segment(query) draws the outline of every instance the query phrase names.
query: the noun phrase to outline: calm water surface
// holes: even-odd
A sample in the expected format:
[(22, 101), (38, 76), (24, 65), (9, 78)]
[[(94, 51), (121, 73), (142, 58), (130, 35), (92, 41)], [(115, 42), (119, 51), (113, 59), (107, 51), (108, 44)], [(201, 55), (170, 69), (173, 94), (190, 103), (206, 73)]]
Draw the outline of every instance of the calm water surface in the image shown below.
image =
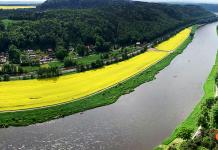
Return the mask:
[(82, 114), (76, 114), (65, 118), (52, 121), (27, 127), (13, 127), (6, 129), (0, 129), (0, 150), (6, 149), (10, 150), (15, 149), (52, 149), (56, 150), (63, 149), (88, 150), (150, 150), (168, 136), (181, 121), (185, 119), (199, 101), (203, 93), (202, 88), (205, 81), (213, 65), (218, 47), (218, 39), (216, 33), (216, 26), (218, 22), (204, 26), (198, 30), (192, 43), (186, 49), (183, 54), (179, 55), (171, 64), (157, 75), (156, 80), (142, 85), (137, 88), (130, 94), (122, 96), (115, 104), (87, 111)]

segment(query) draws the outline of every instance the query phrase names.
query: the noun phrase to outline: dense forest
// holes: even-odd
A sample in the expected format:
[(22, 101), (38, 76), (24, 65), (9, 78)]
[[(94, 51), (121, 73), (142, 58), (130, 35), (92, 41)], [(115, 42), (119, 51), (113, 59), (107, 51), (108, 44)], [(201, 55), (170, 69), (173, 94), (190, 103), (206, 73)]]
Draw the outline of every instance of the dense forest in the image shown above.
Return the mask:
[(130, 0), (46, 0), (42, 5), (38, 6), (38, 8), (43, 9), (53, 9), (70, 8), (90, 8), (105, 7), (109, 5), (112, 5), (116, 3), (118, 4), (124, 3), (128, 3), (132, 1)]
[[(143, 42), (148, 42), (177, 28), (206, 17), (213, 16), (212, 14), (197, 6), (185, 6), (161, 4), (138, 2), (119, 1), (113, 2), (109, 0), (104, 1), (112, 4), (105, 6), (104, 3), (98, 7), (82, 9), (61, 9), (41, 10), (40, 7), (36, 10), (0, 11), (1, 16), (14, 20), (9, 23), (3, 20), (0, 24), (0, 51), (5, 51), (9, 49), (11, 45), (15, 45), (17, 48), (22, 50), (27, 49), (39, 49), (43, 50), (49, 48), (55, 49), (60, 46), (62, 46), (67, 49), (71, 47), (75, 47), (82, 44), (88, 46), (90, 45), (95, 46), (95, 50), (100, 52), (110, 50), (107, 48), (113, 45), (124, 46), (132, 44), (138, 41)], [(58, 0), (49, 0), (42, 5), (44, 9), (51, 4), (51, 8), (53, 8), (53, 3)], [(71, 1), (73, 7), (75, 1)], [(63, 0), (61, 4), (65, 4)], [(94, 2), (100, 0), (92, 0)], [(65, 2), (68, 4), (69, 0)], [(60, 3), (54, 3), (58, 5)]]

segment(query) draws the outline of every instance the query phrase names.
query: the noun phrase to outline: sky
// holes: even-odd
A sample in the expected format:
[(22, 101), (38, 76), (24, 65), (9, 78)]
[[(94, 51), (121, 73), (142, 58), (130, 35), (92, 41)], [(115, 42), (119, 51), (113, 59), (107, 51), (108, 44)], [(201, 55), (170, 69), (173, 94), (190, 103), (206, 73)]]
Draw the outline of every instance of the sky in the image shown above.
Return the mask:
[[(218, 5), (218, 0), (137, 0), (140, 1), (155, 2), (183, 2), (186, 3), (184, 2), (195, 3), (217, 3)], [(46, 0), (0, 0), (0, 2), (9, 1), (18, 1), (21, 2), (19, 1), (26, 2), (42, 2)]]
[(155, 2), (175, 2), (190, 3), (214, 3), (218, 4), (218, 0), (137, 0), (140, 1)]

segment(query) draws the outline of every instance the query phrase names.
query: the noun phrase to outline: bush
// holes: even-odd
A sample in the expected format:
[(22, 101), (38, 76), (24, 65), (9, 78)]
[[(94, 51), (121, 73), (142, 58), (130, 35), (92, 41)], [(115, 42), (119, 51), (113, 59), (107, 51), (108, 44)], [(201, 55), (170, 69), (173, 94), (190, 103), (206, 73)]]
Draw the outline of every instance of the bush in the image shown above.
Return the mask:
[(217, 104), (213, 107), (212, 112), (212, 125), (214, 128), (218, 128), (218, 103), (215, 103)]
[(16, 65), (10, 64), (4, 64), (1, 69), (0, 72), (0, 74), (6, 74), (13, 75), (22, 74), (24, 71), (22, 67)]
[(186, 141), (181, 144), (179, 150), (197, 150), (198, 146), (193, 140), (188, 140), (190, 141)]
[(3, 81), (10, 81), (10, 76), (8, 74), (4, 74), (6, 75), (3, 75)]
[(74, 58), (67, 56), (69, 57), (65, 57), (64, 62), (64, 67), (72, 67), (76, 66), (76, 60), (75, 62)]
[(100, 59), (96, 61), (91, 63), (91, 68), (94, 69), (99, 68), (104, 66), (103, 60)]
[(87, 56), (88, 55), (88, 51), (89, 51), (87, 47), (84, 45), (78, 45), (76, 49), (77, 52), (79, 56)]
[(65, 47), (60, 46), (59, 45), (56, 49), (55, 55), (57, 59), (61, 60), (62, 62), (64, 59), (68, 54), (68, 52), (63, 48)]
[(56, 77), (60, 75), (61, 74), (59, 68), (57, 67), (50, 67), (48, 68), (39, 68), (39, 70), (37, 72), (38, 78), (42, 79), (43, 78), (47, 78)]
[(187, 140), (191, 138), (193, 130), (185, 128), (181, 129), (181, 130), (177, 135), (177, 137), (179, 137), (185, 140)]
[(78, 72), (82, 72), (86, 70), (84, 65), (82, 64), (77, 64), (76, 67)]

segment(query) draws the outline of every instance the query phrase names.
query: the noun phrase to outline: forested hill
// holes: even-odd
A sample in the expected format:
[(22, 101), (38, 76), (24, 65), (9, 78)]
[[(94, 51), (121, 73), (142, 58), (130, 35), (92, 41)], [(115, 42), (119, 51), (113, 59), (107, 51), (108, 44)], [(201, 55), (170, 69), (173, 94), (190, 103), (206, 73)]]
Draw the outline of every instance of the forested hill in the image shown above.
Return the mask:
[(116, 3), (125, 3), (131, 1), (129, 0), (48, 0), (46, 1), (37, 8), (44, 9), (52, 9), (56, 8), (60, 9), (61, 8), (92, 8), (106, 6)]
[[(12, 21), (10, 23), (6, 22), (2, 22), (2, 24), (7, 26), (0, 28), (0, 51), (6, 51), (11, 45), (15, 45), (19, 50), (32, 49), (39, 49), (44, 50), (48, 48), (56, 49), (56, 47), (63, 46), (67, 49), (70, 47), (77, 47), (78, 45), (93, 46), (97, 52), (102, 52), (107, 51), (109, 46), (125, 46), (139, 42), (149, 42), (179, 28), (195, 22), (207, 18), (213, 17), (214, 15), (198, 6), (189, 5), (185, 6), (154, 3), (119, 1), (119, 3), (109, 0), (111, 4), (103, 7), (79, 9), (56, 9), (28, 11), (16, 10), (18, 11), (0, 11), (0, 16), (4, 16)], [(56, 0), (50, 0), (46, 2), (48, 4)], [(87, 2), (91, 0), (83, 0)]]
[(213, 12), (218, 12), (218, 4), (198, 4), (198, 5), (207, 10)]

